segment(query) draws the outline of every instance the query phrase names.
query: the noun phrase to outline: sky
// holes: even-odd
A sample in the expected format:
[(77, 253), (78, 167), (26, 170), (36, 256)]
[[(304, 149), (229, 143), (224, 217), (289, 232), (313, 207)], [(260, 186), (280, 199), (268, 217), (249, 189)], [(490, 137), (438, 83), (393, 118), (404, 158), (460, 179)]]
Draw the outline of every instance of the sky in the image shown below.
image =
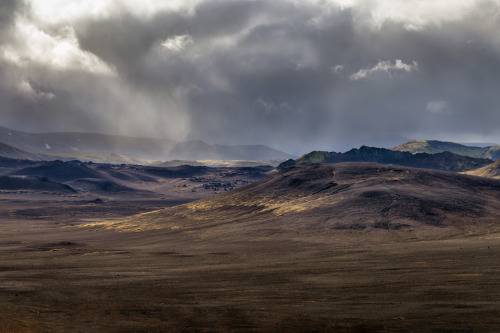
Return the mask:
[(82, 131), (184, 140), (197, 139), (216, 144), (263, 144), (297, 155), (314, 150), (344, 151), (362, 145), (390, 147), (412, 139), (435, 139), (448, 141), (500, 143), (500, 0), (181, 0), (142, 0), (1, 0), (0, 5), (0, 126), (33, 132)]

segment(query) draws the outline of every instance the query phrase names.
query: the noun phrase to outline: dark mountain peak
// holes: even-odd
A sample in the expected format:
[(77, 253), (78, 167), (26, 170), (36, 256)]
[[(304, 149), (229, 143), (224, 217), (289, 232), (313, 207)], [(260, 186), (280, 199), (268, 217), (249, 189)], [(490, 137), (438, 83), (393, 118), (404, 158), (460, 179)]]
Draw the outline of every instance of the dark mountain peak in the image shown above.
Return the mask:
[[(370, 151), (368, 152), (375, 151), (383, 149), (381, 148), (371, 147), (369, 146), (363, 145), (358, 149), (356, 150), (363, 151)], [(353, 149), (350, 151), (354, 151), (357, 149)]]

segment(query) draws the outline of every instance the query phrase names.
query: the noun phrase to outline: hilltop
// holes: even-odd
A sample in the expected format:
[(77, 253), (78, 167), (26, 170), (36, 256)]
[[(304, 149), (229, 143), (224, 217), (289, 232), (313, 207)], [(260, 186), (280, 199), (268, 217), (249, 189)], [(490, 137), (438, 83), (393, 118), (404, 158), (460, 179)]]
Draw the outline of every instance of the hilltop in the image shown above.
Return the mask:
[(444, 152), (450, 152), (455, 154), (477, 158), (483, 158), (497, 160), (500, 158), (500, 146), (496, 146), (478, 147), (468, 146), (452, 142), (446, 142), (434, 140), (420, 140), (416, 141), (412, 141), (396, 146), (390, 149), (396, 151), (409, 152), (413, 154), (422, 153), (427, 153), (432, 154)]

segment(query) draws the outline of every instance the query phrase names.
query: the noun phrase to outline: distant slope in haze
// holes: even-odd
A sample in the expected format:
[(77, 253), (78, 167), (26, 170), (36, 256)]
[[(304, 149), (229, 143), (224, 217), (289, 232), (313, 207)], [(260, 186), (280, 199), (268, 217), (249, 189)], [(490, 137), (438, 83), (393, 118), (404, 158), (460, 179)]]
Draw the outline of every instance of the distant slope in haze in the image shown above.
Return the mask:
[(77, 160), (83, 162), (105, 163), (114, 164), (148, 164), (149, 161), (133, 158), (116, 154), (111, 153), (93, 152), (70, 152), (68, 153), (50, 153), (38, 154), (43, 157), (42, 160), (47, 161), (59, 160), (64, 161), (72, 161)]
[(245, 187), (184, 205), (160, 210), (119, 221), (100, 223), (103, 227), (131, 230), (164, 229), (173, 232), (195, 232), (202, 237), (229, 237), (233, 234), (260, 236), (286, 232), (301, 233), (320, 233), (344, 231), (410, 230), (435, 235), (445, 229), (459, 233), (472, 229), (485, 231), (500, 227), (500, 181), (446, 172), (389, 166), (371, 163), (342, 163), (325, 165), (302, 164), (286, 169)]
[(330, 163), (353, 162), (371, 162), (429, 169), (458, 172), (475, 169), (492, 163), (492, 160), (475, 158), (454, 154), (449, 152), (435, 153), (437, 154), (420, 153), (414, 154), (406, 152), (395, 151), (383, 148), (378, 148), (363, 146), (358, 149), (353, 149), (347, 152), (343, 153), (320, 151), (314, 151), (304, 155), (295, 161), (289, 160), (281, 164), (278, 169), (289, 167), (295, 164), (308, 163)]
[(23, 160), (36, 161), (51, 161), (56, 160), (67, 161), (78, 160), (83, 162), (90, 161), (97, 163), (126, 164), (144, 164), (149, 163), (146, 161), (127, 157), (115, 154), (107, 153), (83, 152), (55, 153), (33, 153), (25, 151), (4, 143), (0, 142), (0, 157)]
[(7, 144), (0, 142), (0, 156), (3, 157), (13, 159), (34, 160), (40, 160), (44, 159), (42, 154), (30, 153), (17, 148), (11, 146)]
[(418, 140), (416, 141), (411, 141), (391, 148), (391, 150), (409, 152), (414, 154), (419, 153), (425, 153), (434, 154), (448, 151), (455, 154), (477, 158), (485, 158), (495, 160), (500, 159), (500, 146), (476, 147), (459, 144), (452, 142), (446, 142), (434, 140)]
[(156, 161), (173, 159), (188, 160), (258, 160), (289, 159), (291, 155), (263, 145), (237, 145), (233, 146), (217, 145), (211, 145), (201, 141), (193, 141), (181, 142), (165, 139), (141, 138), (93, 133), (29, 133), (0, 127), (0, 141), (12, 146), (29, 152), (63, 154), (79, 152), (112, 153), (137, 159), (152, 160)]

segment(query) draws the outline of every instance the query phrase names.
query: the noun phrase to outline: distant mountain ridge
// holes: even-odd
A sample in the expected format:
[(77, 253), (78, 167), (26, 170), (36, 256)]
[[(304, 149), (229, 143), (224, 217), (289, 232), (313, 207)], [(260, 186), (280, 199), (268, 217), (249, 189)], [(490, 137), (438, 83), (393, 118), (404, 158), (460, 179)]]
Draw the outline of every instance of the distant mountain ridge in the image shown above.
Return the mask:
[(51, 161), (55, 160), (68, 161), (76, 160), (85, 161), (91, 161), (97, 163), (124, 164), (142, 164), (144, 161), (123, 156), (109, 153), (76, 152), (64, 153), (36, 153), (28, 152), (0, 142), (0, 157), (18, 160), (39, 161)]
[(479, 147), (468, 146), (452, 142), (446, 142), (435, 140), (419, 140), (415, 141), (411, 141), (391, 148), (391, 150), (409, 152), (414, 154), (419, 153), (426, 153), (433, 154), (447, 151), (455, 154), (477, 158), (485, 158), (495, 160), (500, 159), (500, 145), (495, 146)]
[(320, 151), (316, 151), (306, 154), (295, 160), (288, 160), (279, 165), (277, 169), (282, 169), (296, 164), (309, 163), (323, 163), (327, 164), (331, 163), (352, 162), (373, 162), (383, 164), (390, 164), (411, 167), (457, 172), (472, 170), (491, 164), (493, 161), (489, 159), (468, 157), (455, 154), (448, 152), (443, 152), (434, 154), (422, 153), (413, 154), (408, 152), (396, 151), (388, 149), (363, 146), (358, 149), (353, 149), (347, 152), (343, 153)]
[(286, 159), (293, 156), (281, 151), (262, 145), (236, 145), (232, 146), (218, 145), (213, 145), (200, 141), (180, 142), (166, 139), (142, 138), (92, 133), (31, 133), (13, 130), (0, 126), (0, 141), (19, 149), (32, 153), (46, 153), (65, 154), (79, 152), (110, 153), (140, 159), (157, 161), (171, 159), (196, 160), (261, 160)]

